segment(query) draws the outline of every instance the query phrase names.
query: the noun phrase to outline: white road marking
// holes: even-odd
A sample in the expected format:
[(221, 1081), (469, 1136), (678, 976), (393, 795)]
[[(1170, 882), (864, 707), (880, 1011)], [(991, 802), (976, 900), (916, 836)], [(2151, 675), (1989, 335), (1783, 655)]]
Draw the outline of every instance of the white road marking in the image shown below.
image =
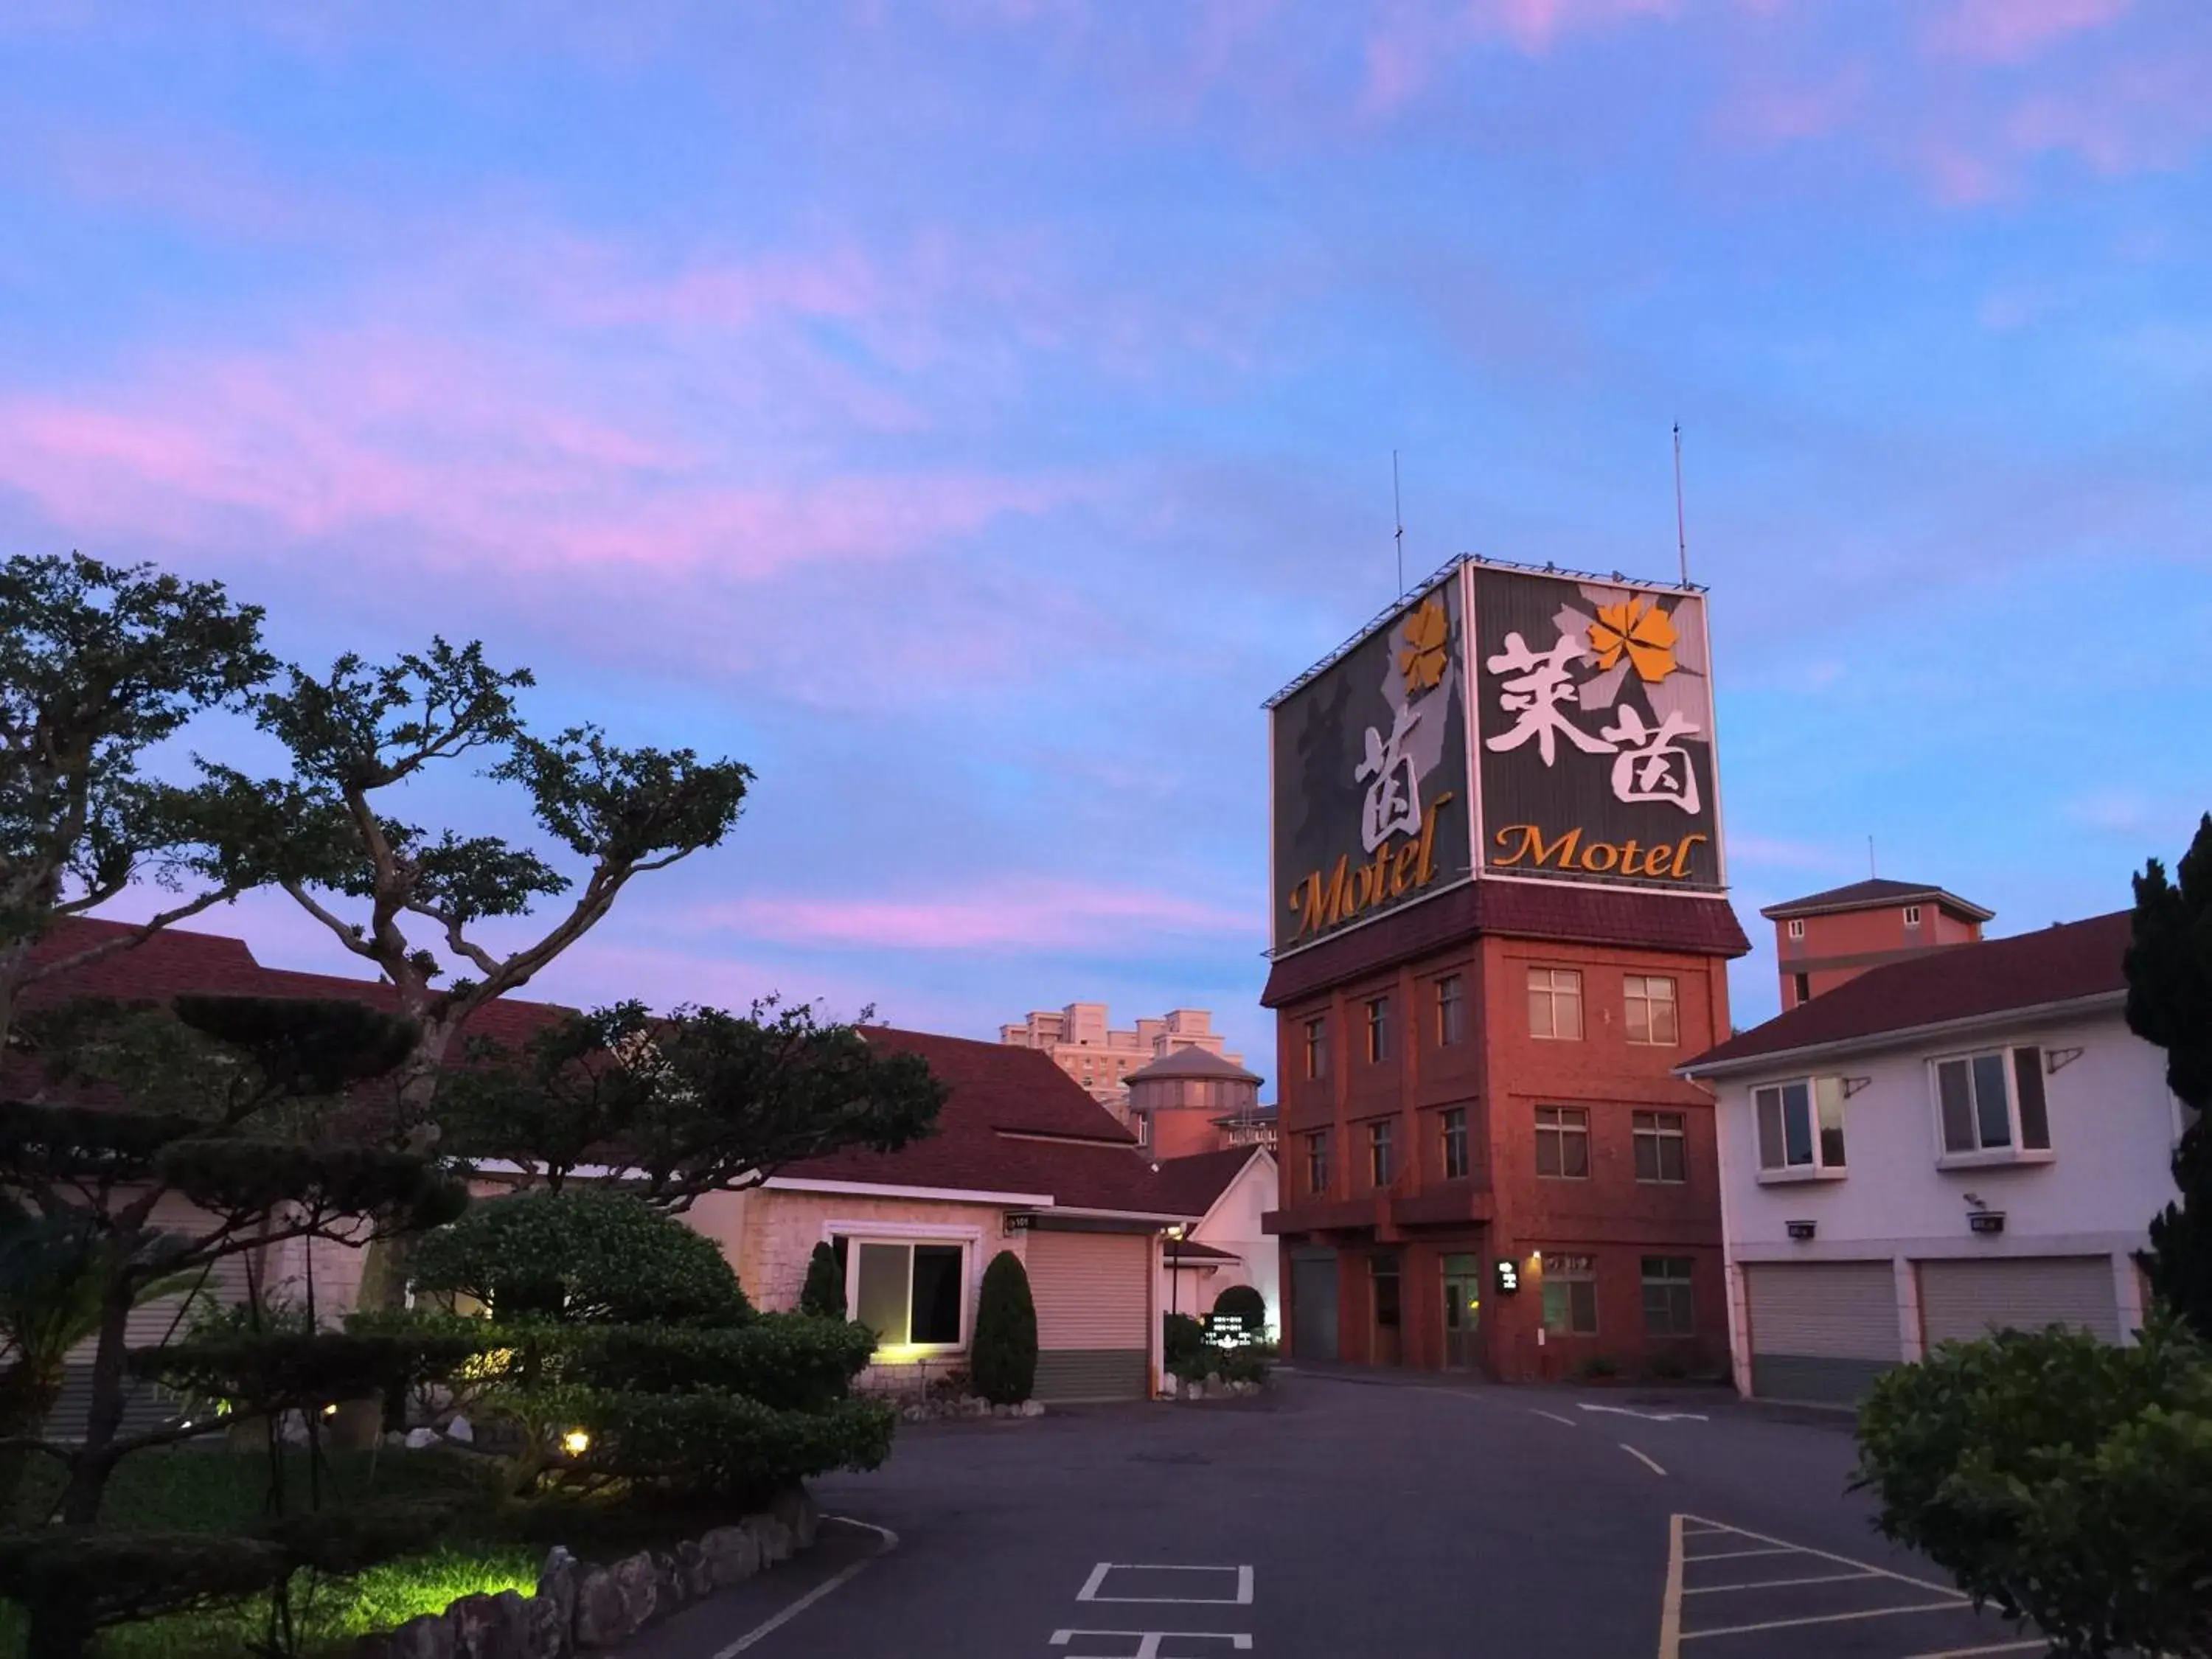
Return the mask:
[[(1710, 1522), (1701, 1517), (1685, 1517), (1700, 1521), (1701, 1524), (1718, 1526), (1729, 1533), (1761, 1544), (1778, 1547), (1782, 1551), (1807, 1554), (1842, 1565), (1859, 1568), (1874, 1574), (1917, 1588), (1948, 1595), (1961, 1604), (1969, 1600), (1964, 1594), (1947, 1586), (1917, 1578), (1869, 1563), (1808, 1547), (1793, 1545), (1776, 1537)], [(1692, 1559), (1693, 1564), (1698, 1560), (1723, 1559), (1717, 1555)]]
[(1534, 1414), (1565, 1426), (1573, 1427), (1577, 1426), (1573, 1420), (1562, 1415), (1538, 1408), (1529, 1408)]
[(1863, 1571), (1850, 1573), (1718, 1585), (1692, 1587), (1683, 1593), (1689, 1595), (1711, 1594), (1845, 1583), (1876, 1577)]
[(1625, 1450), (1642, 1462), (1656, 1474), (1666, 1475), (1666, 1470), (1650, 1456), (1635, 1447), (1626, 1443), (1617, 1443)]
[(1719, 1637), (1937, 1611), (1957, 1611), (1966, 1604), (1964, 1598), (1954, 1601), (1939, 1601), (1778, 1620), (1685, 1632), (1683, 1642)]
[(851, 1581), (878, 1559), (898, 1547), (899, 1538), (891, 1529), (848, 1517), (824, 1516), (823, 1521), (856, 1527), (877, 1534), (881, 1541), (875, 1553), (851, 1564), (758, 1626), (715, 1652), (711, 1659), (730, 1659), (752, 1647), (818, 1601)]
[[(1247, 1606), (1254, 1601), (1255, 1575), (1252, 1565), (1212, 1565), (1175, 1564), (1131, 1564), (1098, 1562), (1075, 1599), (1081, 1602), (1174, 1605)], [(1109, 1574), (1116, 1571), (1236, 1573), (1237, 1591), (1232, 1597), (1181, 1597), (1111, 1595), (1100, 1594)]]
[(1049, 1639), (1052, 1645), (1065, 1647), (1078, 1637), (1115, 1637), (1139, 1638), (1135, 1651), (1124, 1655), (1069, 1655), (1066, 1659), (1160, 1659), (1160, 1644), (1170, 1637), (1182, 1640), (1220, 1640), (1231, 1643), (1234, 1650), (1249, 1651), (1254, 1639), (1247, 1633), (1203, 1632), (1105, 1630), (1055, 1630)]
[(1621, 1415), (1654, 1422), (1665, 1422), (1682, 1420), (1705, 1422), (1711, 1419), (1704, 1413), (1680, 1412), (1649, 1412), (1630, 1407), (1586, 1402), (1577, 1402), (1580, 1411)]
[(1738, 1551), (1717, 1552), (1686, 1558), (1691, 1564), (1799, 1553), (1796, 1547), (1784, 1546), (1777, 1547), (1764, 1547)]
[(1684, 1565), (1682, 1515), (1674, 1514), (1669, 1519), (1669, 1552), (1663, 1593), (1657, 1659), (1679, 1659), (1680, 1632), (1680, 1607)]
[(1976, 1659), (1976, 1656), (1985, 1656), (2025, 1652), (2046, 1653), (2049, 1646), (2045, 1641), (2036, 1640), (2005, 1643), (1967, 1648), (1951, 1649), (1909, 1656), (1909, 1659)]

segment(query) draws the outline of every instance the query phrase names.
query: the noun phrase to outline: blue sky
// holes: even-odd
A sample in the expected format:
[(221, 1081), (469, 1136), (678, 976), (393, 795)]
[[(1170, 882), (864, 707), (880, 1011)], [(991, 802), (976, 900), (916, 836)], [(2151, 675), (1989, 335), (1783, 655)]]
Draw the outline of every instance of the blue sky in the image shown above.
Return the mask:
[[(2142, 858), (2177, 853), (2212, 794), (2203, 647), (2212, 617), (2212, 35), (2195, 0), (1472, 0), (1452, 3), (569, 5), (77, 8), (29, 0), (0, 23), (0, 548), (155, 559), (266, 603), (285, 653), (395, 652), (442, 630), (538, 671), (542, 714), (747, 758), (761, 781), (729, 844), (650, 881), (536, 988), (561, 999), (744, 1001), (768, 989), (963, 1034), (1075, 999), (1110, 1000), (1120, 1017), (1205, 1005), (1267, 1073), (1263, 699), (1391, 597), (1390, 451), (1402, 454), (1410, 571), (1462, 552), (1667, 576), (1674, 560), (1668, 426), (1685, 428), (1692, 574), (1712, 587), (1723, 783), (1740, 912), (1862, 875), (1871, 834), (1883, 873), (1939, 881), (1999, 911), (1999, 932), (2120, 907)], [(279, 897), (228, 915), (268, 961), (335, 967), (340, 953)], [(498, 799), (463, 779), (422, 808), (505, 824)], [(1773, 1012), (1765, 951), (1736, 969), (1738, 1019)]]

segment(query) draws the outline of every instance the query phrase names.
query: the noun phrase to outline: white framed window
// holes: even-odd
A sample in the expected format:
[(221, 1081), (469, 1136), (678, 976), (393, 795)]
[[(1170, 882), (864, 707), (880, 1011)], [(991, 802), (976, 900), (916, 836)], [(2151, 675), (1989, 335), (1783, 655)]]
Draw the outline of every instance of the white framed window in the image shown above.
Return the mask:
[(896, 1239), (841, 1234), (833, 1238), (833, 1248), (845, 1270), (847, 1305), (853, 1319), (875, 1331), (881, 1349), (941, 1351), (958, 1349), (966, 1340), (968, 1243), (958, 1239)]
[(1673, 1047), (1680, 1042), (1675, 980), (1668, 976), (1626, 975), (1624, 979), (1624, 1000), (1626, 1041), (1632, 1045)]
[(1804, 918), (1791, 918), (1787, 924), (1787, 934), (1791, 940), (1802, 940), (1805, 936), (1806, 927)]
[(1842, 1079), (1831, 1077), (1802, 1079), (1757, 1087), (1753, 1091), (1760, 1182), (1838, 1178), (1845, 1173)]
[(1917, 905), (1904, 906), (1903, 917), (1904, 925), (1908, 928), (1917, 927), (1921, 925), (1921, 907)]
[(1534, 968), (1528, 970), (1530, 1035), (1536, 1038), (1555, 1040), (1580, 1040), (1583, 1035), (1582, 975), (1578, 970)]
[(1929, 1065), (1935, 1106), (1939, 1164), (1963, 1165), (2010, 1161), (2037, 1161), (2051, 1154), (2042, 1053), (2040, 1046), (2025, 1045), (1936, 1059)]

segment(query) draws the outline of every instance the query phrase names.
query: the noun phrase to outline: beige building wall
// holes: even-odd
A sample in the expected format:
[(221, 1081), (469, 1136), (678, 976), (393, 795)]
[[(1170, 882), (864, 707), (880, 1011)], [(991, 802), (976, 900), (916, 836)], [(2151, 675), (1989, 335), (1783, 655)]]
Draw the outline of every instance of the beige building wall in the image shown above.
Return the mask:
[(1001, 1041), (1004, 1044), (1047, 1050), (1063, 1070), (1126, 1124), (1129, 1110), (1126, 1075), (1170, 1053), (1194, 1047), (1241, 1065), (1243, 1055), (1224, 1053), (1223, 1035), (1212, 1030), (1209, 1011), (1178, 1008), (1160, 1018), (1140, 1018), (1133, 1028), (1112, 1029), (1106, 1003), (1073, 1003), (1058, 1011), (1032, 1011), (1022, 1024), (1001, 1025)]

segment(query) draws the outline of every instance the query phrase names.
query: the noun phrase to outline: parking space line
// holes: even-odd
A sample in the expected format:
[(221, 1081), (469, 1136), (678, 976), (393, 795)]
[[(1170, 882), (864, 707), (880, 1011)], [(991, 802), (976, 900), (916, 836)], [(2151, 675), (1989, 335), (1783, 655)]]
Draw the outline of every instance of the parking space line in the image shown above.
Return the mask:
[[(1158, 1605), (1248, 1606), (1254, 1601), (1255, 1573), (1250, 1565), (1132, 1564), (1098, 1562), (1075, 1598), (1079, 1602)], [(1115, 1571), (1152, 1572), (1182, 1572), (1236, 1573), (1237, 1594), (1228, 1598), (1204, 1596), (1184, 1597), (1109, 1595), (1100, 1593), (1109, 1573)]]
[(1861, 1571), (1848, 1573), (1719, 1585), (1692, 1587), (1683, 1592), (1686, 1595), (1703, 1595), (1856, 1582), (1876, 1576)]
[(1667, 1471), (1650, 1456), (1635, 1447), (1626, 1443), (1618, 1443), (1621, 1448), (1646, 1466), (1655, 1474), (1664, 1476)]
[(845, 1516), (823, 1516), (824, 1522), (838, 1522), (874, 1533), (880, 1541), (875, 1553), (848, 1565), (751, 1630), (720, 1649), (713, 1656), (713, 1659), (730, 1659), (754, 1646), (810, 1607), (854, 1579), (876, 1559), (898, 1547), (899, 1536), (891, 1529)]
[(1957, 1611), (1964, 1603), (1965, 1598), (1954, 1600), (1776, 1620), (1688, 1632), (1682, 1638), (1685, 1642), (1716, 1638), (1935, 1611)]
[(1717, 1552), (1686, 1558), (1690, 1563), (1694, 1564), (1799, 1553), (1796, 1547), (1784, 1546), (1736, 1551)]
[(2005, 1643), (1966, 1648), (1956, 1648), (1911, 1656), (1907, 1659), (1976, 1659), (1979, 1656), (2030, 1652), (2045, 1653), (2048, 1651), (2048, 1644), (2039, 1639)]
[(1668, 1557), (1663, 1595), (1657, 1659), (1679, 1659), (1680, 1636), (1680, 1608), (1684, 1562), (1684, 1516), (1678, 1513), (1670, 1516)]
[(1835, 1553), (1803, 1546), (1790, 1545), (1787, 1540), (1737, 1528), (1725, 1528), (1729, 1532), (1754, 1541), (1812, 1556), (1840, 1565), (1860, 1568), (1870, 1573), (1915, 1587), (1943, 1594), (1963, 1604), (1969, 1599), (1962, 1593), (1946, 1586)]
[(1577, 1427), (1576, 1423), (1571, 1419), (1557, 1413), (1538, 1408), (1530, 1408), (1532, 1413), (1571, 1428)]

